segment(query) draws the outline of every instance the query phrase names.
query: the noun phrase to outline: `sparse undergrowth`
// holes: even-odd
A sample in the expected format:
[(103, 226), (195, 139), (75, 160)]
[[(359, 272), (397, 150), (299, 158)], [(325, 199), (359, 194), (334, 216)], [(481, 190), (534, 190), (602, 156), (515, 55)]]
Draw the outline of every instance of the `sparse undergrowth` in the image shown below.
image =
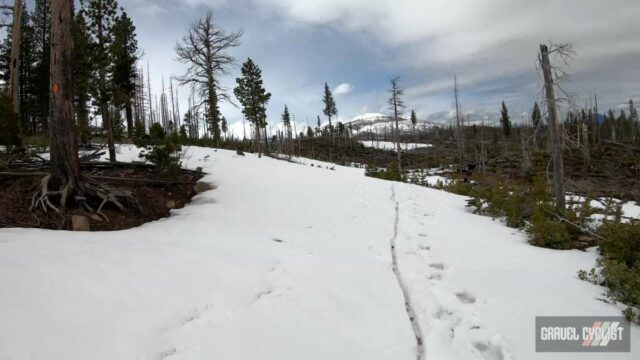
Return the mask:
[[(620, 207), (612, 201), (608, 201), (605, 209), (595, 209), (591, 207), (591, 200), (588, 196), (578, 204), (571, 204), (564, 212), (557, 209), (548, 194), (546, 181), (541, 178), (535, 178), (531, 187), (498, 182), (492, 186), (477, 186), (466, 183), (458, 182), (446, 187), (448, 191), (471, 197), (467, 206), (475, 208), (474, 213), (504, 220), (507, 226), (524, 230), (529, 234), (531, 244), (542, 247), (564, 250), (577, 248), (582, 249), (592, 246), (600, 246), (601, 257), (598, 261), (598, 269), (593, 269), (589, 272), (583, 270), (578, 273), (579, 278), (608, 288), (607, 297), (615, 302), (620, 302), (628, 306), (623, 313), (627, 319), (640, 325), (640, 256), (640, 221), (622, 222)], [(601, 213), (605, 219), (599, 228), (594, 228), (596, 223), (591, 218), (596, 213)]]

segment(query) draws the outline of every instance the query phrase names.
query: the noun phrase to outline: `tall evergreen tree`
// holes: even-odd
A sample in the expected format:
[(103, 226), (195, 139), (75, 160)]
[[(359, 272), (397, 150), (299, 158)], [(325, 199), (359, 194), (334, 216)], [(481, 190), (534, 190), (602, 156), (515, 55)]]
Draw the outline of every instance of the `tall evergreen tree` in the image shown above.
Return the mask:
[(34, 10), (32, 15), (35, 40), (35, 45), (33, 50), (37, 59), (36, 68), (36, 76), (34, 86), (36, 90), (36, 95), (39, 107), (36, 112), (44, 130), (48, 130), (49, 105), (50, 79), (49, 65), (50, 59), (51, 24), (50, 7), (50, 0), (36, 0)]
[(73, 65), (75, 90), (74, 105), (76, 110), (78, 134), (82, 144), (87, 144), (89, 140), (89, 101), (91, 100), (92, 84), (92, 76), (94, 68), (91, 59), (90, 52), (94, 45), (89, 30), (86, 20), (84, 11), (81, 9), (75, 16), (73, 27), (74, 47), (74, 61)]
[(414, 109), (411, 112), (410, 119), (412, 126), (412, 134), (415, 140), (416, 135), (415, 132), (416, 127), (417, 123), (417, 115)]
[(291, 116), (288, 109), (287, 105), (285, 105), (284, 111), (282, 115), (282, 119), (284, 128), (287, 134), (287, 137), (291, 138)]
[(114, 134), (115, 128), (112, 123), (110, 108), (113, 96), (112, 91), (112, 87), (110, 83), (112, 59), (110, 48), (113, 41), (113, 29), (117, 16), (118, 4), (116, 0), (88, 0), (88, 2), (84, 7), (84, 9), (90, 31), (93, 37), (91, 53), (91, 60), (95, 67), (97, 75), (96, 79), (97, 85), (94, 97), (100, 110), (103, 126), (106, 132), (110, 161), (116, 161), (116, 156), (114, 138)]
[(532, 111), (531, 118), (532, 122), (534, 127), (538, 127), (541, 121), (542, 117), (541, 111), (537, 102), (538, 101), (534, 102), (534, 106)]
[(12, 40), (11, 33), (11, 29), (12, 25), (10, 23), (6, 28), (7, 30), (4, 38), (0, 44), (0, 79), (2, 82), (3, 86), (2, 90), (8, 93), (10, 84), (10, 74), (11, 54)]
[(257, 65), (249, 58), (243, 65), (241, 71), (242, 77), (236, 79), (237, 85), (233, 92), (242, 106), (242, 111), (247, 120), (255, 125), (256, 142), (259, 157), (261, 157), (261, 144), (260, 137), (261, 129), (266, 126), (266, 106), (272, 95), (266, 91), (263, 86), (263, 81), (261, 75), (261, 71)]
[(636, 108), (632, 99), (630, 99), (629, 102), (629, 116), (630, 120), (634, 121), (638, 121), (639, 119), (638, 112)]
[[(40, 90), (38, 86), (38, 66), (40, 61), (39, 56), (36, 50), (37, 45), (36, 36), (31, 14), (27, 11), (25, 6), (23, 6), (21, 33), (20, 63), (19, 72), (19, 93), (20, 111), (19, 115), (23, 134), (34, 133), (38, 130), (38, 122), (42, 128), (46, 129), (46, 113), (42, 113)], [(48, 105), (46, 105), (43, 110), (48, 110)]]
[(127, 130), (130, 137), (133, 130), (133, 104), (136, 88), (137, 73), (136, 64), (139, 58), (139, 50), (135, 32), (136, 28), (126, 12), (123, 12), (115, 21), (113, 28), (113, 42), (110, 49), (113, 59), (113, 87), (114, 103), (117, 108), (125, 110)]
[(226, 119), (223, 115), (221, 118), (221, 128), (222, 134), (223, 132), (225, 136), (225, 140), (227, 137), (227, 133), (229, 129), (228, 128), (228, 124)]
[(500, 120), (505, 138), (510, 138), (511, 134), (512, 128), (510, 117), (508, 110), (504, 101), (502, 103), (501, 113), (501, 117)]
[(323, 102), (325, 106), (323, 111), (324, 115), (328, 117), (329, 124), (329, 128), (330, 132), (333, 132), (333, 128), (331, 120), (333, 116), (337, 116), (337, 109), (336, 104), (331, 91), (327, 83), (325, 83), (324, 88), (324, 93)]

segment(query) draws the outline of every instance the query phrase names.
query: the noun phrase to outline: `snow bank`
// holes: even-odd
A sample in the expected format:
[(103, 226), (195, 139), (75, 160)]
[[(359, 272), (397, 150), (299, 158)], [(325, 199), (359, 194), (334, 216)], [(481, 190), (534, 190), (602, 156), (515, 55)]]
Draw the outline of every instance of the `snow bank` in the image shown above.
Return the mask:
[[(392, 270), (390, 243), (395, 238), (399, 270), (407, 286), (418, 325), (426, 338), (426, 359), (598, 359), (602, 356), (533, 353), (535, 315), (619, 315), (620, 308), (597, 300), (604, 289), (576, 279), (577, 270), (593, 268), (597, 254), (590, 252), (544, 250), (527, 245), (524, 235), (488, 218), (467, 213), (464, 198), (440, 191), (364, 177), (362, 169), (348, 168), (300, 159), (295, 163), (202, 148), (187, 148), (183, 161), (189, 168), (202, 167), (217, 189), (197, 196), (186, 208), (173, 211), (172, 217), (119, 233), (80, 233), (0, 228), (0, 359), (416, 359), (416, 342), (405, 307), (405, 299)], [(607, 359), (636, 359), (640, 353), (640, 335), (634, 327), (632, 353), (607, 355)], [(137, 160), (137, 149), (123, 145), (119, 150), (120, 160)]]

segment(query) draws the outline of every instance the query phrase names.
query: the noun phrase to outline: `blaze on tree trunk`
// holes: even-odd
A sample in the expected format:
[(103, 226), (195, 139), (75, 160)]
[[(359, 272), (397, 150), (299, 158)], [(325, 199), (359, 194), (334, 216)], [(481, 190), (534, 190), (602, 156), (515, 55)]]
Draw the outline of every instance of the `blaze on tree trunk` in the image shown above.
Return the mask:
[(549, 57), (549, 48), (545, 45), (540, 45), (541, 57), (541, 62), (545, 83), (546, 100), (548, 109), (549, 123), (551, 138), (551, 145), (553, 168), (553, 180), (554, 194), (556, 198), (556, 205), (558, 209), (564, 210), (566, 207), (566, 203), (564, 191), (564, 173), (562, 152), (561, 143), (561, 135), (557, 115), (553, 75)]
[(50, 72), (52, 88), (50, 95), (51, 108), (50, 113), (51, 117), (50, 132), (51, 178), (56, 183), (65, 185), (67, 193), (72, 193), (76, 191), (81, 178), (77, 146), (76, 128), (73, 105), (73, 74), (72, 70), (73, 56), (73, 43), (72, 30), (73, 13), (72, 2), (68, 0), (52, 0), (51, 5), (52, 20)]

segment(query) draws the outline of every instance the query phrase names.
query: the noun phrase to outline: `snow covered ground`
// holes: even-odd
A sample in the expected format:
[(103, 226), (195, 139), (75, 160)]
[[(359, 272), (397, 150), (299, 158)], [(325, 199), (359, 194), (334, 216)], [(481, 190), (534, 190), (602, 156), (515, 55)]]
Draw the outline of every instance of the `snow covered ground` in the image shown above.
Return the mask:
[[(396, 144), (393, 142), (389, 142), (373, 140), (374, 141), (369, 140), (365, 141), (360, 141), (360, 143), (367, 147), (379, 149), (383, 150), (396, 151)], [(400, 145), (402, 150), (413, 150), (423, 148), (428, 148), (433, 146), (431, 144), (417, 143), (401, 143)]]
[[(416, 332), (424, 336), (424, 359), (603, 359), (603, 354), (538, 354), (534, 353), (535, 315), (619, 315), (622, 308), (599, 301), (605, 289), (577, 279), (575, 272), (595, 266), (596, 252), (556, 251), (529, 246), (525, 235), (489, 218), (469, 214), (464, 197), (413, 185), (389, 182), (363, 176), (364, 170), (337, 166), (306, 160), (302, 164), (200, 148), (187, 148), (184, 161), (188, 167), (203, 167), (208, 174), (203, 180), (216, 185), (218, 189), (199, 195), (185, 209), (175, 210), (170, 218), (118, 233), (80, 233), (14, 229), (0, 229), (0, 359), (405, 359), (416, 359)], [(640, 354), (640, 331), (632, 329), (632, 353), (606, 355), (606, 359), (637, 359)], [(122, 160), (137, 159), (137, 149), (122, 146), (119, 156)], [(404, 303), (408, 302), (415, 321), (411, 324)]]

